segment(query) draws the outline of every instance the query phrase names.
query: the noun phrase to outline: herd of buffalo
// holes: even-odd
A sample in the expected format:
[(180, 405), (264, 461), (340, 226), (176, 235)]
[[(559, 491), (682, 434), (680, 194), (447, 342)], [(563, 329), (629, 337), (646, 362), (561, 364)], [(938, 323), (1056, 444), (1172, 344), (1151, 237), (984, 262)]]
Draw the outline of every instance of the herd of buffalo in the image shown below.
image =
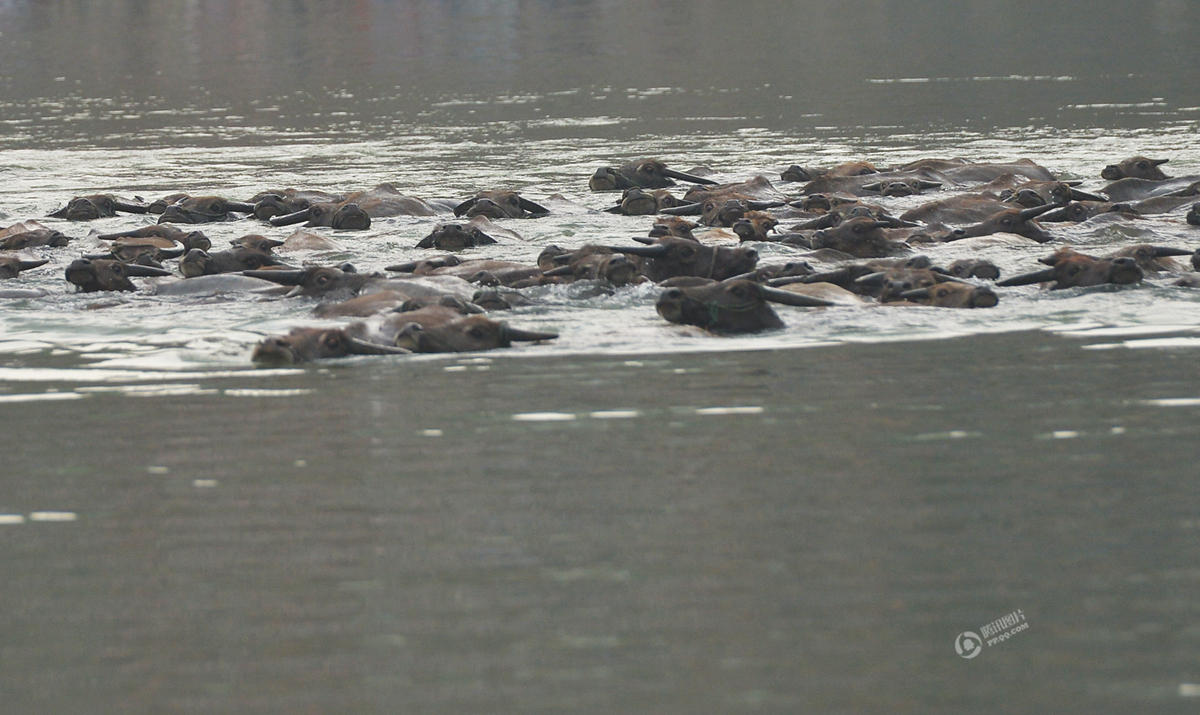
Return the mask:
[[(1051, 289), (1138, 283), (1148, 276), (1168, 276), (1175, 285), (1200, 287), (1200, 250), (1135, 242), (1106, 255), (1091, 255), (1063, 244), (1047, 228), (1051, 223), (1135, 224), (1151, 214), (1179, 224), (1181, 233), (1200, 225), (1200, 176), (1169, 177), (1161, 169), (1166, 160), (1138, 156), (1104, 167), (1098, 177), (1107, 183), (1088, 192), (1027, 159), (1004, 163), (981, 163), (958, 159), (925, 159), (885, 169), (860, 160), (829, 167), (790, 166), (777, 177), (718, 184), (709, 170), (676, 171), (654, 158), (596, 170), (587, 183), (593, 192), (613, 192), (608, 213), (647, 217), (645, 234), (628, 245), (545, 246), (535, 264), (468, 256), (473, 247), (520, 239), (508, 219), (534, 219), (560, 212), (598, 212), (555, 194), (538, 202), (509, 190), (484, 190), (463, 201), (426, 200), (403, 194), (390, 185), (344, 194), (289, 189), (263, 191), (241, 202), (217, 196), (170, 195), (153, 202), (101, 194), (74, 197), (49, 216), (74, 222), (137, 213), (139, 227), (97, 236), (108, 252), (63, 259), (66, 280), (80, 291), (137, 291), (133, 278), (153, 278), (147, 289), (164, 295), (276, 293), (312, 311), (322, 324), (263, 339), (251, 356), (261, 364), (296, 363), (356, 354), (473, 351), (556, 338), (556, 333), (521, 329), (489, 316), (531, 300), (523, 289), (554, 283), (593, 281), (607, 290), (649, 281), (660, 286), (655, 309), (665, 320), (728, 335), (784, 327), (771, 303), (812, 308), (865, 302), (983, 309), (999, 303), (998, 287), (1042, 284)], [(275, 249), (320, 249), (328, 244), (327, 233), (307, 229), (369, 230), (374, 218), (427, 215), (437, 223), (415, 247), (432, 251), (426, 258), (387, 266), (383, 272), (359, 272), (351, 265), (289, 265)], [(966, 257), (941, 265), (936, 257), (941, 244), (1003, 233), (1025, 242), (1060, 243), (1026, 273), (1003, 277), (994, 263)], [(72, 238), (33, 219), (0, 229), (0, 279), (18, 279), (21, 272), (45, 266)], [(218, 250), (195, 224), (231, 220), (260, 222), (260, 227)], [(768, 242), (792, 246), (794, 260), (761, 266), (755, 245)], [(929, 198), (896, 216), (881, 206), (881, 198), (920, 196)], [(258, 232), (296, 224), (304, 226), (281, 240)], [(0, 288), (0, 296), (32, 296), (46, 291)], [(1190, 255), (1190, 267), (1175, 259)]]

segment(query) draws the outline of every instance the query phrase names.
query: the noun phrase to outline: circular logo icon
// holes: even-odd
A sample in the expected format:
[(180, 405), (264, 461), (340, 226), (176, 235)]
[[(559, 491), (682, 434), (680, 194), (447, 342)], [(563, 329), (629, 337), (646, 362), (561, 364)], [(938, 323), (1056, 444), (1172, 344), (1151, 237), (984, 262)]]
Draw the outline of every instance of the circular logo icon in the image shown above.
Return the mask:
[(977, 656), (982, 650), (982, 641), (979, 635), (972, 631), (964, 631), (957, 635), (955, 642), (955, 649), (958, 655), (965, 659), (971, 659)]

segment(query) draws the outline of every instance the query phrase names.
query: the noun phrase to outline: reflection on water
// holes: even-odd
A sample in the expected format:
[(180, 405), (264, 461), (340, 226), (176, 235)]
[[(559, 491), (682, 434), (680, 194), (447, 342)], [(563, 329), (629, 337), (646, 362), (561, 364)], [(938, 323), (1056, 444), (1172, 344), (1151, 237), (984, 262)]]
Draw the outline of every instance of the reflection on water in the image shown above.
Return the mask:
[[(255, 340), (307, 320), (307, 302), (65, 294), (60, 251), (50, 268), (19, 280), (51, 295), (0, 304), (0, 411), (6, 422), (0, 496), (5, 578), (0, 579), (0, 696), (12, 712), (464, 712), (681, 712), (1194, 711), (1199, 688), (1196, 550), (1200, 508), (1193, 485), (1198, 410), (1196, 293), (1164, 285), (1047, 293), (1017, 288), (990, 311), (836, 309), (785, 313), (786, 331), (721, 339), (668, 327), (653, 313), (651, 288), (588, 297), (549, 288), (512, 320), (562, 332), (557, 342), (474, 357), (361, 358), (303, 369), (251, 370), (246, 358)], [(515, 186), (539, 199), (559, 191), (580, 208), (517, 226), (523, 240), (484, 254), (531, 260), (547, 243), (622, 242), (645, 228), (637, 220), (587, 212), (610, 202), (585, 191), (595, 165), (644, 154), (712, 166), (727, 179), (865, 157), (888, 165), (936, 153), (988, 160), (1028, 156), (1094, 187), (1099, 166), (1132, 153), (1169, 154), (1175, 175), (1200, 171), (1194, 2), (1092, 3), (1089, 7), (969, 1), (932, 9), (886, 0), (828, 3), (436, 2), (0, 1), (0, 219), (40, 217), (76, 193), (221, 192), (238, 198), (271, 185), (357, 190), (385, 180), (425, 197), (460, 198), (484, 187)], [(356, 261), (366, 270), (413, 257), (427, 220), (384, 219), (365, 237), (330, 232), (345, 249), (298, 260)], [(1191, 246), (1195, 229), (1166, 216), (1124, 231), (1060, 229), (1058, 240), (1098, 251), (1135, 239)], [(955, 653), (956, 636), (1019, 609), (1030, 628), (966, 661)], [(984, 255), (1009, 272), (1028, 268), (1043, 251), (1001, 242), (944, 246), (947, 258)], [(92, 233), (133, 226), (129, 217), (64, 227), (74, 256), (100, 247)], [(216, 245), (250, 230), (235, 222), (204, 227)], [(764, 244), (764, 259), (782, 259), (789, 249)]]

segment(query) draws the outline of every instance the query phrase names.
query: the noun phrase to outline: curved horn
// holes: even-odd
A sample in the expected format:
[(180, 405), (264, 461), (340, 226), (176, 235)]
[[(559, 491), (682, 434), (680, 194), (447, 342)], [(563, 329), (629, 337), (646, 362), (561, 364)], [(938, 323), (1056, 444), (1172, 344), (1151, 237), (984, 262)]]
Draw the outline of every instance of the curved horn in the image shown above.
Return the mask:
[(662, 257), (669, 251), (669, 247), (663, 244), (657, 244), (645, 246), (609, 247), (616, 252), (629, 255), (635, 255), (650, 258)]
[(1056, 281), (1056, 273), (1054, 268), (1050, 268), (1019, 275), (997, 282), (996, 285), (1003, 287), (1026, 285), (1038, 283)]
[(541, 217), (550, 213), (549, 209), (523, 197), (518, 197), (520, 207), (533, 217)]
[(915, 289), (899, 293), (899, 297), (909, 300), (916, 298), (917, 299), (926, 299), (931, 297), (930, 290), (927, 286), (926, 288)]
[(1019, 212), (1019, 216), (1020, 220), (1027, 221), (1060, 206), (1059, 204), (1045, 204), (1043, 205), (1024, 209)]
[(1154, 249), (1154, 255), (1156, 258), (1191, 255), (1195, 252), (1190, 250), (1171, 247), (1158, 247), (1157, 245)]
[(745, 203), (750, 209), (759, 210), (763, 210), (772, 208), (776, 208), (787, 205), (785, 201), (779, 200), (750, 200)]
[(573, 268), (569, 265), (562, 265), (543, 272), (543, 275), (550, 277), (569, 276), (574, 274)]
[(883, 181), (877, 181), (871, 183), (862, 185), (860, 188), (863, 190), (873, 192), (879, 192), (883, 187)]
[(235, 201), (226, 201), (227, 207), (230, 211), (234, 211), (242, 213), (253, 213), (254, 211), (255, 205), (251, 203)]
[(918, 179), (917, 182), (918, 187), (923, 190), (928, 189), (939, 188), (943, 186), (942, 182), (931, 181), (923, 179)]
[(861, 276), (853, 280), (853, 282), (858, 285), (871, 286), (882, 286), (886, 280), (887, 276), (887, 273), (883, 271), (878, 271)]
[(171, 276), (172, 274), (169, 270), (138, 264), (124, 264), (127, 276), (142, 277), (156, 277)]
[(702, 202), (696, 202), (673, 207), (663, 208), (658, 212), (662, 214), (677, 216), (694, 215), (700, 215), (703, 213)]
[(303, 284), (304, 280), (307, 276), (307, 270), (301, 269), (297, 270), (245, 270), (240, 273), (245, 276), (264, 279), (282, 285), (287, 285), (298, 286)]
[(384, 355), (411, 354), (412, 351), (406, 348), (398, 346), (375, 343), (358, 338), (350, 338), (346, 344), (349, 352), (353, 354), (366, 355)]
[(20, 271), (27, 270), (39, 267), (48, 263), (48, 259), (21, 259), (17, 261)]
[(299, 211), (288, 214), (272, 216), (268, 220), (271, 225), (276, 226), (285, 226), (303, 222), (311, 219), (311, 206)]
[(831, 302), (794, 292), (760, 285), (759, 291), (762, 298), (768, 301), (798, 307), (826, 307), (835, 305)]
[[(390, 265), (384, 268), (385, 271), (404, 273), (413, 273), (418, 265), (419, 261), (411, 261), (406, 263)], [(429, 247), (427, 246), (422, 246), (418, 243), (418, 247)]]
[(1096, 194), (1091, 193), (1074, 188), (1070, 188), (1070, 198), (1075, 201), (1090, 201), (1105, 202), (1108, 200)]
[(461, 217), (474, 206), (477, 200), (477, 197), (473, 197), (462, 202), (454, 207), (453, 212), (456, 217)]
[(678, 171), (667, 168), (664, 168), (662, 172), (665, 176), (693, 183), (705, 185), (718, 185), (717, 181)]
[(511, 327), (506, 324), (502, 324), (500, 329), (503, 338), (510, 342), (525, 341), (536, 341), (556, 339), (559, 335), (554, 332), (544, 332), (520, 329)]
[(147, 204), (139, 203), (135, 203), (117, 200), (118, 201), (114, 201), (114, 208), (119, 211), (130, 213), (144, 214), (148, 213), (149, 207)]

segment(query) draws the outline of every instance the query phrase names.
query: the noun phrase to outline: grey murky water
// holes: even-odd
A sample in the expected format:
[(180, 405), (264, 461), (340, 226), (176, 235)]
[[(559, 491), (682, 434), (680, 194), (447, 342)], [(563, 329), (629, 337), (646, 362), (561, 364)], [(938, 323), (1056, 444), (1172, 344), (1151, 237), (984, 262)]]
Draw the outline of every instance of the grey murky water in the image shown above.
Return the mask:
[[(928, 711), (1194, 711), (1200, 694), (1197, 470), (1199, 294), (1156, 279), (1133, 290), (1006, 291), (992, 311), (784, 309), (785, 330), (744, 338), (713, 338), (667, 325), (653, 311), (653, 289), (626, 289), (600, 299), (549, 289), (511, 322), (561, 331), (558, 341), (479, 356), (358, 359), (303, 369), (251, 370), (247, 353), (260, 336), (310, 322), (307, 303), (69, 294), (61, 267), (100, 244), (91, 234), (140, 224), (131, 216), (82, 224), (45, 220), (78, 240), (18, 282), (51, 295), (0, 304), (0, 410), (6, 424), (1, 482), (0, 697), (11, 712)], [(579, 207), (542, 220), (506, 223), (523, 237), (480, 253), (531, 260), (548, 243), (623, 242), (645, 231), (646, 220), (589, 213), (612, 200), (585, 188), (595, 166), (655, 154), (677, 166), (708, 165), (728, 180), (863, 157), (885, 165), (929, 155), (1004, 160), (1027, 156), (1094, 189), (1102, 165), (1135, 153), (1169, 156), (1173, 175), (1200, 173), (1200, 77), (1194, 73), (1200, 12), (1187, 2), (1118, 3), (1099, 3), (1088, 17), (1065, 5), (966, 2), (935, 10), (888, 1), (827, 4), (434, 2), (110, 2), (0, 2), (0, 224), (42, 216), (78, 193), (206, 191), (242, 197), (269, 186), (363, 189), (385, 180), (416, 196), (462, 198), (481, 188), (511, 186), (536, 199), (558, 192)], [(328, 232), (344, 250), (296, 257), (376, 268), (413, 257), (431, 219), (380, 219), (367, 234)], [(1100, 250), (1135, 240), (1195, 247), (1197, 231), (1175, 213), (1147, 221), (1135, 232), (1056, 228), (1060, 240)], [(955, 654), (955, 637), (1019, 609), (1029, 628), (967, 660)], [(1046, 249), (1003, 241), (939, 248), (938, 258), (982, 254), (1009, 272), (1027, 270)], [(237, 222), (204, 227), (215, 243), (250, 232), (290, 232)], [(786, 247), (765, 245), (766, 261), (790, 255)]]

